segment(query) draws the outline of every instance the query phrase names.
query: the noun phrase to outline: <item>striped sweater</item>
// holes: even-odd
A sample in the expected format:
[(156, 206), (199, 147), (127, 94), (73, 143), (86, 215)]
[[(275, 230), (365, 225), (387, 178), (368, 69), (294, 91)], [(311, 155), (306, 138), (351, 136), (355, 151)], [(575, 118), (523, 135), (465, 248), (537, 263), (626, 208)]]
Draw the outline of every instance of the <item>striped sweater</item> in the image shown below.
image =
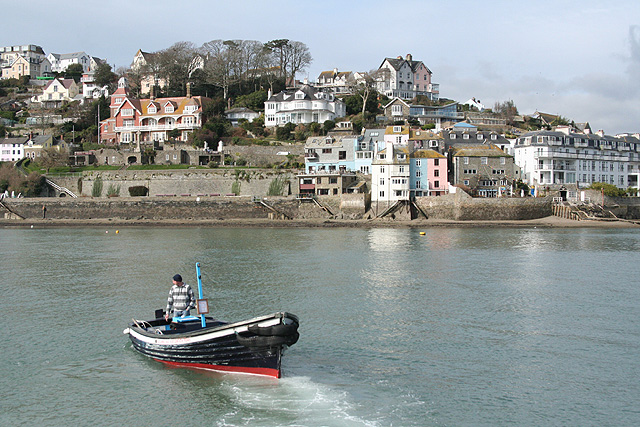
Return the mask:
[(181, 286), (173, 285), (169, 293), (166, 310), (167, 313), (171, 313), (172, 308), (174, 311), (183, 310), (188, 310), (195, 307), (195, 299), (194, 294), (192, 288), (186, 283)]

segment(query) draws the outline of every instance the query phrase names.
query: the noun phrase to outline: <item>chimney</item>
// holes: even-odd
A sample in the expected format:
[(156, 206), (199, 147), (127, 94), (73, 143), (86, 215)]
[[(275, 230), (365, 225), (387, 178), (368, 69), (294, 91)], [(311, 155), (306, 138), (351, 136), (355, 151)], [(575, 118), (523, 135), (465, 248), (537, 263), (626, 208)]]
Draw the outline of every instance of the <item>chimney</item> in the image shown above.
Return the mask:
[(187, 98), (191, 98), (191, 83), (189, 82), (187, 83), (186, 84), (186, 96)]
[(150, 88), (150, 92), (149, 96), (151, 101), (153, 101), (155, 100), (154, 85), (151, 85)]
[(600, 129), (596, 132), (600, 137), (604, 137), (604, 130)]
[(396, 56), (398, 57), (396, 58), (401, 60), (403, 58), (400, 56)]
[(408, 61), (412, 61), (412, 56), (411, 54), (407, 54), (406, 56), (406, 60)]
[(268, 95), (267, 99), (270, 99), (272, 96), (272, 91), (270, 87), (268, 90)]

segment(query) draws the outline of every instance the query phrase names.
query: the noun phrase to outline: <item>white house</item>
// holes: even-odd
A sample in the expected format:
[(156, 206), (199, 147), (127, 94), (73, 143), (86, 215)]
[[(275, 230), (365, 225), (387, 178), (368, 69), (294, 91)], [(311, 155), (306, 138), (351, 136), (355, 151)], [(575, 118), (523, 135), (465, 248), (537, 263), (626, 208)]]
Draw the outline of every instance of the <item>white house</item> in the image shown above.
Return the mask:
[(431, 82), (432, 73), (422, 61), (414, 61), (409, 53), (404, 60), (400, 55), (396, 58), (385, 58), (379, 68), (376, 77), (377, 91), (391, 98), (412, 99), (419, 95), (427, 96), (431, 100), (439, 100), (439, 85)]
[(0, 162), (14, 162), (19, 160), (24, 157), (24, 146), (28, 139), (27, 137), (22, 137), (12, 138), (6, 137), (0, 140)]
[(260, 114), (248, 108), (244, 107), (236, 107), (225, 111), (225, 116), (231, 123), (234, 127), (239, 125), (240, 120), (244, 119), (250, 122), (259, 117)]
[(84, 52), (75, 52), (73, 53), (58, 54), (56, 53), (48, 53), (47, 58), (51, 64), (51, 70), (54, 72), (63, 72), (67, 69), (69, 65), (76, 64), (80, 64), (83, 68), (83, 72), (87, 72), (91, 69), (92, 57)]
[(315, 122), (319, 123), (323, 123), (327, 120), (336, 120), (334, 119), (346, 116), (346, 107), (345, 103), (330, 92), (325, 92), (308, 85), (304, 85), (299, 88), (291, 89), (286, 90), (274, 95), (270, 95), (265, 103), (265, 126), (270, 127), (280, 126), (290, 122), (296, 124), (306, 124)]
[(91, 72), (84, 73), (81, 79), (82, 87), (82, 94), (83, 98), (88, 99), (96, 99), (102, 96), (108, 99), (109, 95), (108, 85), (100, 87), (95, 83), (94, 71), (89, 71)]

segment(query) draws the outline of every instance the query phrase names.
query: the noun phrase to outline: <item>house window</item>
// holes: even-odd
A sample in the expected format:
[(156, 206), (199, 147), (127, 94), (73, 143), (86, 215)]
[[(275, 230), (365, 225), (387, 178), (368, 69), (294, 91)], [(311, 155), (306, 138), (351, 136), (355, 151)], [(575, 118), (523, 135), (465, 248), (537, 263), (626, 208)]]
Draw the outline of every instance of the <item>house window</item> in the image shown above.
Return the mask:
[(434, 166), (439, 166), (439, 159), (434, 159)]
[(439, 188), (439, 181), (435, 180), (437, 181), (434, 181), (434, 188)]
[(419, 170), (417, 170), (415, 176), (417, 177), (421, 177), (421, 171)]
[(398, 169), (399, 169), (399, 173), (404, 173), (405, 171), (405, 167), (401, 165)]
[(302, 92), (297, 92), (295, 95), (295, 99), (304, 99), (304, 93)]
[(500, 163), (501, 165), (505, 165), (506, 161), (506, 158), (502, 157), (500, 159)]
[(451, 133), (449, 134), (450, 138), (451, 139), (456, 139), (456, 135), (455, 133)]
[(397, 115), (401, 115), (402, 113), (402, 106), (400, 105), (393, 105), (392, 108), (392, 114)]
[(421, 161), (422, 160), (418, 159), (416, 161), (416, 166), (419, 166), (417, 167), (421, 166)]
[(439, 171), (440, 173), (439, 169), (435, 169), (434, 171), (434, 175), (435, 177), (439, 176)]
[(463, 164), (469, 164), (469, 159), (468, 157), (464, 157), (463, 160)]
[(193, 125), (194, 123), (194, 117), (192, 116), (187, 116), (182, 118), (182, 123), (188, 125)]
[(393, 130), (394, 133), (401, 132), (402, 130), (401, 126), (395, 126), (394, 125)]
[(337, 184), (338, 179), (336, 178), (338, 177), (330, 177), (329, 179), (329, 183), (332, 184)]
[(384, 197), (385, 195), (384, 191), (380, 191), (380, 197)]
[(416, 180), (416, 187), (414, 187), (418, 189), (421, 188), (421, 183), (419, 179), (417, 182)]
[(468, 186), (470, 182), (469, 180), (465, 180), (463, 181), (464, 185), (467, 185)]
[(481, 157), (481, 164), (483, 165), (487, 165), (488, 163), (488, 158), (486, 157)]
[(323, 148), (322, 151), (323, 154), (328, 154), (332, 153), (332, 149), (330, 148)]
[(133, 109), (123, 109), (122, 111), (122, 115), (125, 116), (133, 116)]
[(154, 114), (157, 113), (157, 108), (154, 106), (150, 106), (148, 109), (148, 113), (150, 114)]
[(384, 166), (380, 166), (380, 173), (385, 173), (385, 168)]
[(165, 107), (165, 113), (172, 113), (174, 112), (174, 108), (173, 105), (169, 104), (168, 103)]
[(385, 184), (385, 180), (384, 177), (381, 177), (380, 180), (380, 185), (384, 185)]
[(346, 158), (346, 151), (339, 151), (339, 157), (338, 155), (339, 160), (345, 160)]

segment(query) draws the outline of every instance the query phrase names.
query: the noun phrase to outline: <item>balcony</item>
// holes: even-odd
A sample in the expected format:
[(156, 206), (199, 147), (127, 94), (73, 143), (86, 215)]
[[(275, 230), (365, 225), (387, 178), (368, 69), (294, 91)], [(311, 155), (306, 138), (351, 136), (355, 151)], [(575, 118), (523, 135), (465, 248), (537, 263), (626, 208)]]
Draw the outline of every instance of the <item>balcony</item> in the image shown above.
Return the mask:
[(175, 124), (171, 125), (155, 125), (133, 126), (123, 126), (115, 127), (115, 132), (134, 132), (141, 131), (139, 132), (162, 131), (170, 131), (175, 129), (182, 130), (192, 130), (200, 126), (197, 124)]

